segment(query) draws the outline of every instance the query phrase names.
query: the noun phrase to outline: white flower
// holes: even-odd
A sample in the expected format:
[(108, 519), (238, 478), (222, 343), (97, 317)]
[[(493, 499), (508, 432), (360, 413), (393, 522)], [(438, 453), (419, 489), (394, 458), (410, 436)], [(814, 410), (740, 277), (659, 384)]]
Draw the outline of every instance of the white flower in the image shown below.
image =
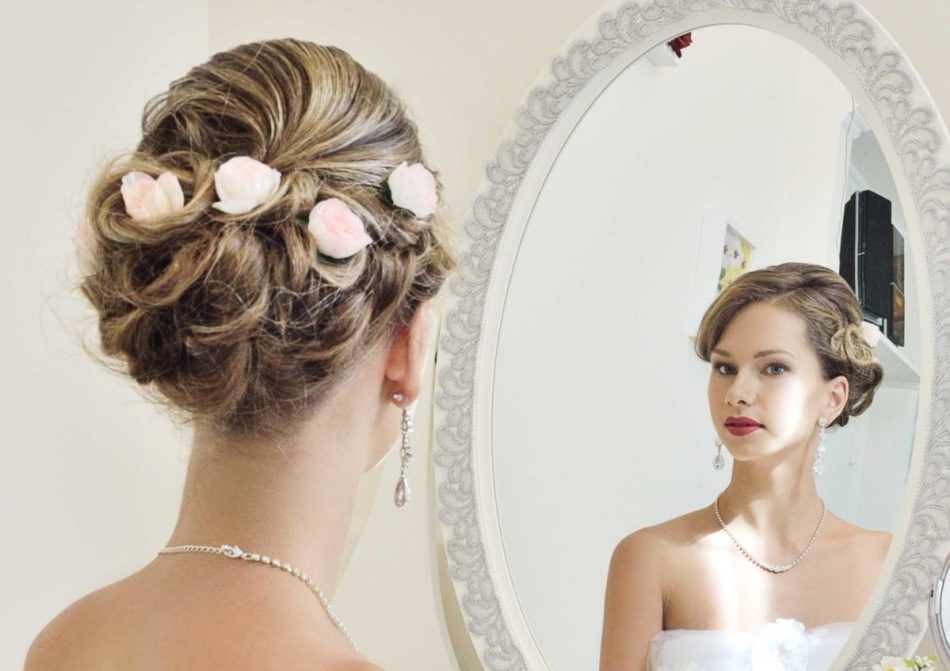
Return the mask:
[(806, 635), (803, 623), (793, 619), (783, 618), (764, 625), (758, 634), (750, 652), (752, 668), (758, 671), (806, 671), (811, 644)]
[(280, 172), (248, 156), (238, 156), (230, 159), (220, 166), (214, 174), (215, 188), (220, 200), (211, 205), (216, 209), (231, 214), (244, 214), (265, 202), (277, 191), (281, 177)]
[(861, 327), (862, 335), (869, 347), (874, 348), (879, 344), (882, 334), (880, 328), (873, 324), (868, 322), (862, 321)]
[(365, 230), (364, 222), (341, 200), (334, 197), (318, 202), (310, 212), (308, 228), (316, 239), (318, 251), (327, 256), (340, 259), (350, 257), (372, 242)]
[(435, 179), (431, 172), (421, 163), (415, 163), (410, 166), (404, 161), (392, 171), (387, 180), (394, 205), (411, 211), (416, 217), (423, 218), (428, 217), (436, 211), (438, 203), (438, 198)]
[(163, 172), (157, 180), (148, 174), (136, 170), (123, 175), (121, 182), (121, 193), (127, 213), (133, 220), (151, 220), (181, 210), (184, 206), (184, 195), (177, 177), (170, 172)]

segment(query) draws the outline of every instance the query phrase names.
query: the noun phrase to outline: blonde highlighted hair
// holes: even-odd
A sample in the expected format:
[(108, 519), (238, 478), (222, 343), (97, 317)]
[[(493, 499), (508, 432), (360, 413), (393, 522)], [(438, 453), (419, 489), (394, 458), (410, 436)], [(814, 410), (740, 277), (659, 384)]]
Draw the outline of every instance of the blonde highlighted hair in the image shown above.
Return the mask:
[[(134, 153), (113, 160), (100, 174), (89, 192), (83, 224), (92, 243), (90, 268), (79, 287), (98, 312), (102, 351), (137, 381), (189, 417), (205, 419), (224, 434), (267, 435), (281, 432), (321, 402), (367, 350), (409, 322), (419, 304), (435, 295), (456, 262), (447, 241), (448, 233), (439, 213), (423, 221), (391, 204), (385, 178), (402, 162), (425, 162), (416, 128), (396, 94), (342, 50), (287, 38), (243, 45), (214, 55), (146, 104), (142, 122), (142, 139)], [(248, 155), (282, 172), (279, 190), (260, 210), (244, 215), (229, 215), (215, 209), (214, 172), (221, 163), (235, 155)], [(332, 197), (342, 199), (363, 221), (374, 243), (343, 263), (320, 256), (306, 226), (307, 214), (317, 201)], [(186, 195), (185, 209), (153, 222), (134, 221), (126, 213), (119, 189), (122, 176), (133, 169), (155, 176), (166, 170), (176, 174)]]
[(706, 311), (701, 321), (695, 343), (695, 351), (702, 360), (710, 362), (712, 352), (729, 324), (743, 308), (756, 303), (768, 303), (797, 315), (805, 321), (807, 339), (819, 361), (824, 379), (829, 380), (842, 375), (849, 381), (849, 397), (841, 413), (830, 425), (845, 426), (850, 417), (864, 412), (870, 405), (883, 377), (883, 368), (874, 358), (873, 353), (862, 335), (862, 310), (854, 292), (840, 275), (823, 266), (801, 263), (785, 263), (742, 274), (724, 290)]

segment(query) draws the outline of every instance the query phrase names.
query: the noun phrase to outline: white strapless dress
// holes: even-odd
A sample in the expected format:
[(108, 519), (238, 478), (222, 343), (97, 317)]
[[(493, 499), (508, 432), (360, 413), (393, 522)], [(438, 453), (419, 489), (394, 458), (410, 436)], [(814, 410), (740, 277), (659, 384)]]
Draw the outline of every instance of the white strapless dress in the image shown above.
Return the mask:
[(659, 632), (650, 642), (650, 662), (652, 671), (827, 671), (842, 649), (855, 627), (856, 622), (842, 622), (806, 629), (802, 623), (793, 619), (779, 619), (761, 626), (759, 631), (753, 633), (704, 630), (674, 629)]

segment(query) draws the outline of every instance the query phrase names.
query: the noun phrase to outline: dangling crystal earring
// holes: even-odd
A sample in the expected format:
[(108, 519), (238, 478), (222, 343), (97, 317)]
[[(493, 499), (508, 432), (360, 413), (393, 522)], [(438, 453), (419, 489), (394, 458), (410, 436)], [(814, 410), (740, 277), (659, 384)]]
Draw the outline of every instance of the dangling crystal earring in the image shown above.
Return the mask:
[[(408, 407), (402, 409), (402, 419), (401, 423), (402, 441), (400, 451), (401, 462), (400, 475), (394, 494), (394, 502), (397, 507), (402, 507), (411, 499), (411, 490), (407, 474), (408, 467), (413, 455), (409, 435), (414, 429), (412, 412)], [(393, 401), (402, 402), (405, 398), (402, 393), (396, 392), (392, 394)]]
[(725, 465), (725, 461), (722, 455), (722, 444), (720, 440), (716, 437), (715, 443), (717, 447), (717, 453), (713, 461), (714, 468), (717, 470), (722, 470)]
[(824, 441), (826, 429), (825, 430), (826, 422), (825, 417), (820, 417), (818, 423), (820, 428), (819, 432), (818, 443), (816, 454), (816, 458), (811, 470), (814, 476), (817, 477), (821, 475), (823, 471), (822, 455), (825, 451)]

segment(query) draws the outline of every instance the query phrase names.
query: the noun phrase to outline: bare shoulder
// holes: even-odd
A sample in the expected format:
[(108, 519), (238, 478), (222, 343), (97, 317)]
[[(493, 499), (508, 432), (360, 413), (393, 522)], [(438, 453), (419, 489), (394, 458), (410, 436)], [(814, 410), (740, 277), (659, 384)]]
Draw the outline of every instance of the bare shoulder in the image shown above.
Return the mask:
[(612, 671), (622, 669), (640, 670), (646, 668), (650, 641), (663, 627), (666, 570), (672, 550), (683, 531), (679, 526), (680, 522), (671, 521), (656, 525), (642, 528), (626, 536), (616, 545), (610, 563), (606, 588), (600, 662), (600, 671)]
[(626, 536), (616, 546), (611, 564), (611, 569), (627, 566), (638, 571), (648, 570), (652, 565), (658, 573), (663, 566), (676, 559), (678, 548), (689, 548), (691, 544), (708, 534), (711, 529), (709, 522), (709, 511), (702, 508), (651, 526), (644, 527)]
[(892, 535), (888, 532), (863, 528), (836, 517), (831, 531), (827, 549), (838, 562), (848, 566), (852, 582), (860, 582), (870, 586), (875, 583), (883, 566), (892, 542)]
[(66, 608), (53, 618), (39, 633), (33, 641), (27, 653), (24, 671), (49, 671), (59, 669), (84, 667), (83, 660), (93, 661), (95, 657), (95, 646), (96, 634), (110, 614), (106, 603), (111, 588), (106, 587), (84, 596)]
[(839, 541), (846, 544), (850, 547), (863, 554), (869, 553), (882, 559), (887, 553), (893, 538), (889, 532), (862, 528), (835, 516), (836, 528), (836, 535)]

